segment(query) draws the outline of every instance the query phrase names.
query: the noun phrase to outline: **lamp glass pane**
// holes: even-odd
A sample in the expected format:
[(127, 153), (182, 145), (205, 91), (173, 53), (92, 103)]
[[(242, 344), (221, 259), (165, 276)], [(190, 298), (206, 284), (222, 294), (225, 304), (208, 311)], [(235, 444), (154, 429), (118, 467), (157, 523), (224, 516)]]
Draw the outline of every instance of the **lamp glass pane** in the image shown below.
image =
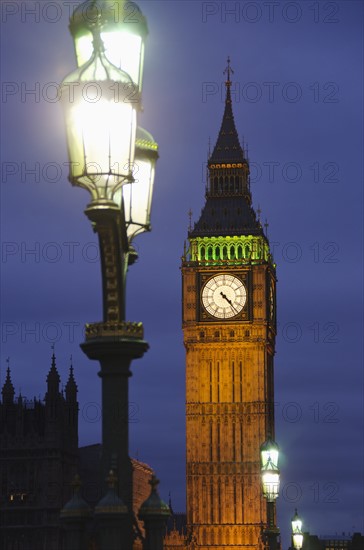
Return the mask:
[(138, 234), (146, 230), (149, 224), (150, 218), (150, 209), (151, 205), (152, 189), (154, 181), (154, 164), (149, 160), (143, 160), (137, 159), (133, 165), (139, 168), (133, 172), (135, 180), (133, 183), (124, 185), (122, 189), (124, 204), (124, 208), (127, 226), (127, 236), (131, 239)]
[(301, 532), (302, 528), (302, 522), (297, 516), (297, 519), (293, 519), (291, 523), (292, 525), (292, 529), (293, 533), (297, 532)]
[(263, 495), (270, 501), (275, 500), (279, 495), (279, 473), (272, 471), (267, 471), (262, 473)]
[[(143, 55), (143, 42), (140, 36), (123, 31), (118, 30), (101, 32), (101, 38), (104, 44), (106, 58), (113, 64), (127, 73), (138, 87), (141, 88), (141, 79)], [(79, 67), (91, 58), (93, 50), (93, 41), (91, 33), (87, 33), (75, 39), (77, 62)]]
[(295, 533), (297, 534), (293, 534), (293, 540), (294, 548), (298, 550), (302, 548), (303, 544), (303, 535), (300, 533)]
[(93, 40), (91, 32), (86, 33), (80, 36), (75, 39), (75, 46), (77, 62), (78, 68), (85, 63), (90, 59), (93, 52)]
[(278, 466), (278, 462), (279, 452), (276, 448), (272, 448), (270, 449), (261, 451), (261, 457), (262, 467), (264, 467), (267, 463), (269, 459), (269, 457), (273, 465)]
[(130, 167), (134, 159), (134, 149), (131, 145), (135, 142), (136, 120), (136, 114), (131, 103), (118, 102), (101, 98), (97, 102), (90, 102), (83, 99), (74, 102), (68, 110), (67, 123), (67, 129), (72, 176), (80, 178), (80, 182), (87, 184), (91, 182), (94, 186), (105, 189), (99, 192), (99, 196), (108, 197), (112, 192), (112, 188), (119, 183), (122, 177), (127, 177), (130, 173)]
[(101, 33), (101, 37), (104, 43), (105, 49), (105, 53), (110, 62), (126, 72), (131, 77), (132, 81), (140, 87), (140, 69), (142, 53), (142, 40), (140, 36), (125, 32), (117, 32), (105, 32)]

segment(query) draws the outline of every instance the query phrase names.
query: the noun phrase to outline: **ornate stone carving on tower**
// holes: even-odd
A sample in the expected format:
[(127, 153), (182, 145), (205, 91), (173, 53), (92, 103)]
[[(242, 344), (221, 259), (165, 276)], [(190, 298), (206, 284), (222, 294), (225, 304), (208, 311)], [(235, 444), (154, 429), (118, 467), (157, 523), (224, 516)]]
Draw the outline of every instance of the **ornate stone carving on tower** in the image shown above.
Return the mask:
[(241, 549), (254, 550), (263, 547), (263, 529), (267, 522), (267, 506), (261, 490), (259, 446), (270, 436), (274, 438), (273, 385), (273, 358), (275, 350), (276, 320), (276, 275), (268, 240), (252, 206), (249, 176), (249, 162), (239, 140), (233, 116), (231, 96), (231, 67), (228, 59), (225, 108), (218, 138), (208, 162), (208, 181), (205, 204), (198, 221), (189, 231), (187, 250), (182, 260), (183, 300), (183, 329), (186, 352), (187, 526), (189, 531), (188, 540), (201, 550)]

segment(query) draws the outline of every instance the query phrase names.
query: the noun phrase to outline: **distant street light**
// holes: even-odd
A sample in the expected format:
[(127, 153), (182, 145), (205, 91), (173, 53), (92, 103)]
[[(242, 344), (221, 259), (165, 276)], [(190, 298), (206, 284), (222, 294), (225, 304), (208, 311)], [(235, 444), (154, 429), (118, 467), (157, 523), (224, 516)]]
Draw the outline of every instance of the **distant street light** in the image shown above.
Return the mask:
[(293, 546), (296, 550), (300, 550), (302, 548), (303, 544), (302, 522), (302, 521), (298, 515), (297, 510), (296, 508), (295, 510), (295, 514), (292, 519), (291, 521), (292, 531), (292, 536)]

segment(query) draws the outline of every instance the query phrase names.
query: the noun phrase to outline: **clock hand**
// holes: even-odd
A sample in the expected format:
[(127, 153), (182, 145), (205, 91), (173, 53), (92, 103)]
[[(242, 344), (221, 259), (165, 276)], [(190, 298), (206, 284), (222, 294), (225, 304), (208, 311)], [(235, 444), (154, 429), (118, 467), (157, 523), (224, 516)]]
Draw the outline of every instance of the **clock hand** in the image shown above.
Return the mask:
[(226, 300), (232, 308), (234, 310), (238, 313), (238, 312), (234, 306), (233, 305), (230, 299), (228, 299), (226, 295), (221, 291), (220, 294), (222, 297), (222, 298)]

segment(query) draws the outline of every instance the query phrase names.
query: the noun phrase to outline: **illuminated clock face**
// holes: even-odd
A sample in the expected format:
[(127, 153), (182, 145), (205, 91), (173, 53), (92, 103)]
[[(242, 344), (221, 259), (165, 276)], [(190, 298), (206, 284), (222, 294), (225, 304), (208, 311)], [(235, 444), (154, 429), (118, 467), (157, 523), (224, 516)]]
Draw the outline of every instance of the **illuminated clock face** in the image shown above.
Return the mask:
[(221, 319), (226, 319), (234, 317), (242, 311), (246, 302), (246, 289), (242, 281), (238, 278), (229, 274), (218, 274), (207, 281), (202, 290), (202, 304), (207, 312), (214, 317)]

